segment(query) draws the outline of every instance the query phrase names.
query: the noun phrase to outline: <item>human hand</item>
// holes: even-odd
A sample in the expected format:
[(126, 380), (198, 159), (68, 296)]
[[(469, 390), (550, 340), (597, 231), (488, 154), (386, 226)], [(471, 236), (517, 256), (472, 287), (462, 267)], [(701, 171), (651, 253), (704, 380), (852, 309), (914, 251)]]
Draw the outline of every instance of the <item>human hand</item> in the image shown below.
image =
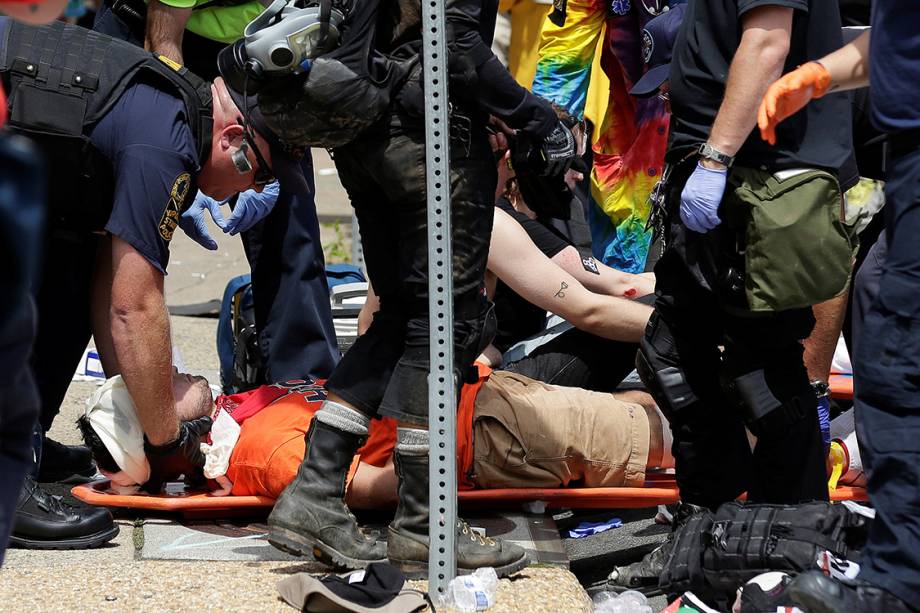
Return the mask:
[(718, 208), (720, 204), (725, 190), (727, 179), (727, 168), (721, 169), (708, 168), (699, 163), (684, 187), (681, 195), (680, 216), (686, 227), (694, 232), (705, 233), (714, 228), (721, 223), (718, 213)]
[(199, 191), (192, 205), (180, 216), (179, 225), (190, 238), (208, 250), (216, 250), (218, 246), (208, 231), (204, 213), (206, 208), (217, 225), (223, 229), (224, 219), (220, 211), (220, 203)]
[(203, 480), (203, 467), (205, 463), (205, 457), (200, 448), (201, 438), (211, 430), (212, 420), (208, 415), (194, 420), (181, 422), (177, 438), (173, 441), (156, 447), (145, 440), (144, 447), (150, 467), (150, 477), (142, 488), (153, 494), (158, 493), (164, 483), (182, 475), (193, 481)]
[(576, 140), (572, 132), (563, 122), (559, 121), (554, 129), (540, 144), (539, 149), (545, 164), (542, 174), (549, 176), (563, 176), (572, 164), (577, 154)]
[(275, 181), (265, 186), (261, 192), (250, 190), (240, 193), (236, 204), (231, 214), (227, 219), (225, 224), (221, 226), (225, 233), (234, 235), (248, 230), (270, 213), (274, 206), (279, 193), (279, 183)]
[(805, 107), (810, 100), (822, 97), (830, 85), (831, 75), (820, 63), (812, 61), (783, 76), (771, 85), (764, 96), (758, 111), (758, 123), (762, 138), (771, 144), (775, 144), (776, 140), (775, 128), (782, 121)]

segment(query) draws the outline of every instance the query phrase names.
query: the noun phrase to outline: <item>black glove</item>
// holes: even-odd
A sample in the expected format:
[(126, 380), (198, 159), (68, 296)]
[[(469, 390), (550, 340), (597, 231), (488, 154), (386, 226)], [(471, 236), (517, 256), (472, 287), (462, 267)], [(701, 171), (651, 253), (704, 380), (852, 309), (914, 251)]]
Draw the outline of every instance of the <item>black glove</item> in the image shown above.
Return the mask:
[(565, 174), (574, 161), (577, 151), (576, 142), (572, 130), (559, 120), (554, 130), (540, 143), (540, 150), (545, 166), (542, 173), (547, 176), (559, 177)]
[(201, 438), (211, 430), (212, 420), (208, 415), (194, 420), (181, 422), (178, 436), (174, 441), (158, 446), (152, 445), (145, 439), (144, 448), (150, 467), (150, 478), (142, 487), (151, 494), (159, 493), (164, 483), (177, 478), (182, 475), (193, 481), (203, 479), (202, 469), (205, 463), (205, 457), (200, 448)]

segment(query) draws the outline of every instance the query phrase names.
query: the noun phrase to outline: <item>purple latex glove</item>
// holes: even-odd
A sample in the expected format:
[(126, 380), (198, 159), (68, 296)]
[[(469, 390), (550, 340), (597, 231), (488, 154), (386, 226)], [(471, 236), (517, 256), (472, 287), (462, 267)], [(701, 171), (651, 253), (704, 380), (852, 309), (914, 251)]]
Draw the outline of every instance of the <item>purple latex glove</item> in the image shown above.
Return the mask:
[(261, 193), (254, 190), (250, 190), (240, 193), (236, 204), (231, 215), (227, 219), (225, 224), (221, 226), (225, 233), (232, 235), (249, 230), (253, 226), (269, 214), (275, 205), (279, 192), (279, 183), (275, 181), (265, 186)]
[(831, 441), (830, 422), (830, 406), (829, 399), (826, 395), (818, 398), (818, 413), (819, 423), (822, 439), (824, 445), (825, 453), (829, 451)]
[(721, 201), (726, 187), (727, 175), (727, 169), (719, 170), (713, 170), (705, 167), (698, 163), (697, 167), (691, 175), (685, 185), (681, 195), (680, 214), (681, 219), (687, 228), (697, 233), (705, 233), (714, 228), (721, 223), (718, 213), (718, 208)]

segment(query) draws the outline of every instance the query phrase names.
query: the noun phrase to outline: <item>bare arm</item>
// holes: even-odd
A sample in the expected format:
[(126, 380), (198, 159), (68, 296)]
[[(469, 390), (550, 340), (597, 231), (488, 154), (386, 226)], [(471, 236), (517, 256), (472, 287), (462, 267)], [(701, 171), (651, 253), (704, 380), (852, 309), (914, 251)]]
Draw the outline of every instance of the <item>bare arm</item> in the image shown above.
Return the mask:
[(502, 210), (496, 209), (487, 267), (507, 285), (531, 303), (561, 316), (579, 328), (609, 339), (637, 343), (641, 338), (652, 309), (644, 305), (625, 299), (590, 292), (573, 276), (555, 264), (536, 247), (521, 226)]
[(831, 77), (831, 83), (828, 91), (840, 91), (869, 86), (869, 49), (871, 30), (868, 30), (850, 43), (819, 60)]
[(169, 320), (163, 293), (163, 274), (155, 268), (139, 253), (125, 241), (112, 236), (112, 275), (110, 311), (111, 339), (124, 380), (135, 403), (140, 421), (151, 444), (162, 445), (176, 439), (179, 427), (172, 389), (171, 345)]
[(551, 258), (552, 262), (568, 272), (587, 288), (592, 291), (599, 293), (626, 298), (633, 299), (650, 294), (654, 292), (655, 281), (653, 273), (634, 274), (623, 272), (608, 266), (592, 258), (597, 273), (585, 268), (581, 255), (575, 247), (568, 247)]
[[(730, 66), (724, 98), (712, 127), (708, 142), (719, 151), (732, 156), (736, 154), (748, 137), (756, 124), (758, 107), (769, 85), (780, 76), (789, 50), (793, 13), (793, 9), (776, 6), (766, 6), (750, 10), (742, 16), (742, 32), (741, 41)], [(721, 166), (709, 160), (702, 160), (705, 166), (715, 168)]]
[(372, 285), (368, 282), (368, 293), (364, 304), (363, 304), (358, 316), (358, 323), (357, 332), (359, 336), (364, 334), (370, 326), (373, 320), (373, 315), (379, 310), (380, 306), (379, 299), (375, 293)]
[(186, 25), (192, 13), (192, 8), (181, 8), (169, 6), (156, 0), (150, 0), (148, 7), (146, 25), (145, 48), (153, 52), (164, 56), (178, 63), (183, 65), (182, 46), (183, 37)]

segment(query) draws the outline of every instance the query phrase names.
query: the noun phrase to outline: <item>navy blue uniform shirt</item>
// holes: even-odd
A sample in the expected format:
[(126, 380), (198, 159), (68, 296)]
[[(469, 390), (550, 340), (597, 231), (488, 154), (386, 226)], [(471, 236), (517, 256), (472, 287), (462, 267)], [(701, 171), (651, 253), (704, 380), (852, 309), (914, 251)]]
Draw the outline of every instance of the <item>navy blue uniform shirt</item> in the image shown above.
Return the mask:
[(909, 129), (920, 129), (920, 2), (916, 0), (874, 0), (872, 7), (872, 32), (870, 40), (870, 77), (871, 81), (870, 114), (875, 127), (886, 132)]
[(165, 274), (169, 256), (169, 244), (176, 229), (180, 213), (194, 197), (197, 190), (196, 180), (199, 164), (195, 143), (187, 118), (184, 104), (177, 97), (144, 83), (137, 83), (128, 87), (111, 109), (92, 129), (88, 135), (95, 146), (112, 163), (115, 180), (114, 200), (111, 214), (104, 229), (131, 245), (156, 268)]

